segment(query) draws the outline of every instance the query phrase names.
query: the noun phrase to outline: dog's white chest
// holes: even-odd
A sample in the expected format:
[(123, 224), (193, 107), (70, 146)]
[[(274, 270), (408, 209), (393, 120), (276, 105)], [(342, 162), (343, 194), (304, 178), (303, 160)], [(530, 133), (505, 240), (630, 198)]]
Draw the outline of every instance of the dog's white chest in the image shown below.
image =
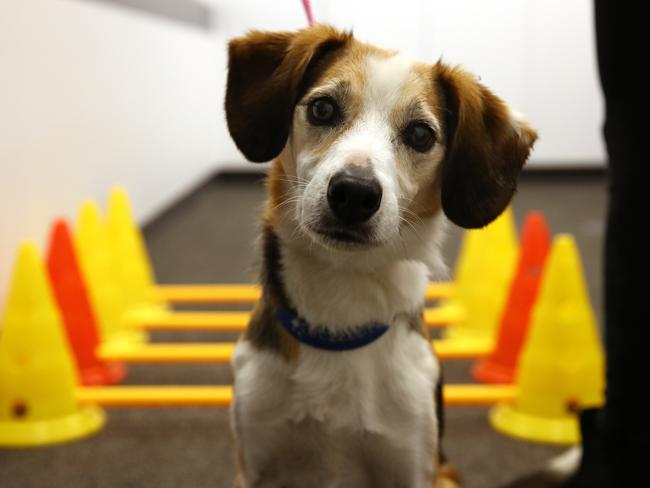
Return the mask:
[(398, 321), (380, 340), (366, 347), (351, 352), (335, 353), (303, 347), (299, 359), (291, 375), (292, 391), (289, 418), (296, 422), (310, 417), (327, 425), (332, 429), (362, 430), (396, 438), (404, 437), (403, 427), (398, 419), (419, 417), (431, 411), (434, 387), (438, 377), (437, 367), (428, 344), (421, 336), (409, 330), (408, 324)]
[[(261, 476), (274, 478), (280, 487), (281, 483), (305, 482), (305, 477), (317, 472), (319, 482), (312, 486), (406, 486), (413, 487), (424, 486), (431, 474), (437, 432), (434, 393), (439, 371), (427, 340), (408, 327), (405, 320), (398, 319), (381, 339), (361, 349), (348, 352), (327, 352), (302, 346), (297, 363), (291, 366), (272, 353), (260, 353), (245, 342), (238, 345), (233, 364), (235, 372), (235, 396), (233, 410), (233, 424), (247, 457), (244, 461), (248, 480)], [(349, 478), (356, 481), (352, 484), (334, 484)], [(304, 460), (296, 467), (295, 456)], [(332, 485), (322, 483), (331, 476)]]

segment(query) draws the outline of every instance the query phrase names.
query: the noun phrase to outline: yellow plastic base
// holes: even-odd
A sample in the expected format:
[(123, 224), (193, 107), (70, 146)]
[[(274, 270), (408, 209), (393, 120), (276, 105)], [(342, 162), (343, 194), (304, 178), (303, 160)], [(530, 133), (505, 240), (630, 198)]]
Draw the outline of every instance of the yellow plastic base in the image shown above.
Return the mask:
[(31, 447), (36, 447), (71, 441), (90, 435), (98, 431), (105, 423), (105, 412), (97, 406), (88, 405), (81, 408), (75, 413), (62, 417), (48, 420), (32, 421), (26, 419), (0, 422), (0, 447), (24, 448)]
[(517, 411), (513, 404), (497, 404), (490, 412), (489, 416), (491, 425), (498, 431), (504, 434), (518, 439), (540, 443), (566, 445), (572, 445), (580, 442), (580, 432), (578, 418), (574, 415), (568, 414), (562, 417), (553, 418), (536, 416)]

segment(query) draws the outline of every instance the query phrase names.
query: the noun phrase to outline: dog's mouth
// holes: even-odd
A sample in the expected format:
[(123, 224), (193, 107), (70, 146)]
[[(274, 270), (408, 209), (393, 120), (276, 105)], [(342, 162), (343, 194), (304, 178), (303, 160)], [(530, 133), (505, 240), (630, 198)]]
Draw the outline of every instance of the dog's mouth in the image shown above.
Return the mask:
[(379, 246), (381, 243), (374, 238), (371, 231), (367, 226), (347, 227), (324, 224), (316, 226), (308, 226), (308, 232), (318, 241), (328, 247), (340, 249), (364, 249)]

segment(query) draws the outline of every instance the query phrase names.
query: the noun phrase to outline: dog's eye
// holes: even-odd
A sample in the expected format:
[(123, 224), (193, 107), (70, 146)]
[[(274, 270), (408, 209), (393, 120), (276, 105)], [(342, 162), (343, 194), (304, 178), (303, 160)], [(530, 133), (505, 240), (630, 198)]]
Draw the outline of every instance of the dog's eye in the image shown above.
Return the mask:
[(313, 125), (319, 126), (324, 125), (332, 125), (336, 123), (339, 116), (339, 110), (334, 100), (328, 97), (320, 97), (309, 102), (307, 109), (307, 114), (309, 122)]
[(426, 152), (433, 146), (436, 140), (435, 132), (426, 124), (421, 122), (417, 122), (409, 125), (404, 133), (405, 143), (414, 149), (419, 152)]

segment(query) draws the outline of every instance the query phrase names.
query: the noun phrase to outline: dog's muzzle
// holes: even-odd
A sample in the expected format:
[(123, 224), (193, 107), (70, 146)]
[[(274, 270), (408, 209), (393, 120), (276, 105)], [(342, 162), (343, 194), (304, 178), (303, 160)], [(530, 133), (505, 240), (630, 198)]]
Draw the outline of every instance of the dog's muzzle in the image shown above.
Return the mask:
[(382, 187), (370, 168), (365, 167), (351, 166), (333, 175), (328, 183), (327, 198), (328, 204), (333, 214), (340, 223), (347, 225), (356, 225), (366, 222), (377, 212), (380, 207), (382, 196)]

